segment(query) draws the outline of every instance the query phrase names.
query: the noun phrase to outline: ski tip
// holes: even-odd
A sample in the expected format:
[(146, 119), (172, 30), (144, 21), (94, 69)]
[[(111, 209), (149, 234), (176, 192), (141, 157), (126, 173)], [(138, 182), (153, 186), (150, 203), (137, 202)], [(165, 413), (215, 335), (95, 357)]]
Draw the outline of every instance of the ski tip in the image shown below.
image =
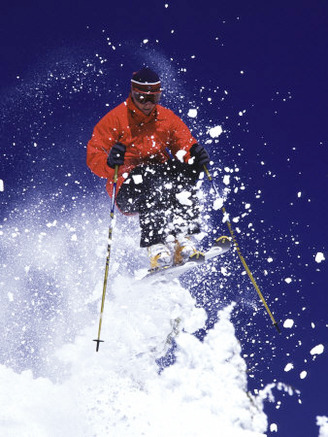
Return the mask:
[(226, 248), (230, 248), (231, 246), (231, 239), (227, 236), (221, 236), (215, 240), (215, 244), (218, 246)]
[(92, 340), (95, 341), (97, 343), (96, 347), (96, 351), (97, 353), (99, 349), (99, 345), (101, 342), (105, 342), (103, 340), (97, 339)]

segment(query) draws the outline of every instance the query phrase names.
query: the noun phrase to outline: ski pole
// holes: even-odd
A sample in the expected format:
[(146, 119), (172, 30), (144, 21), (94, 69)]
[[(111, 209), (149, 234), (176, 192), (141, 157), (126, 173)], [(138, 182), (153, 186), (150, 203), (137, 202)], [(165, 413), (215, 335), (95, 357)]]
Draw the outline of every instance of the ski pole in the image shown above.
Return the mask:
[(96, 348), (96, 352), (98, 352), (100, 342), (105, 342), (102, 340), (100, 340), (100, 335), (101, 331), (103, 314), (104, 308), (105, 298), (107, 287), (107, 283), (109, 267), (112, 239), (113, 224), (115, 204), (116, 190), (117, 181), (118, 177), (118, 165), (115, 165), (115, 171), (113, 181), (113, 186), (112, 199), (110, 217), (110, 223), (108, 235), (108, 240), (107, 253), (105, 271), (102, 298), (100, 315), (99, 322), (98, 334), (98, 338), (92, 341), (97, 342)]
[[(242, 254), (239, 246), (236, 239), (233, 229), (229, 220), (226, 220), (227, 225), (238, 255), (244, 268), (250, 279), (262, 302), (275, 327), (279, 333), (281, 332), (279, 326), (271, 312), (258, 286), (245, 260)], [(212, 177), (207, 168), (204, 164), (204, 169), (207, 176), (212, 185), (216, 195), (219, 197), (219, 193), (217, 188)], [(226, 216), (226, 209), (222, 206), (221, 210), (224, 216)]]

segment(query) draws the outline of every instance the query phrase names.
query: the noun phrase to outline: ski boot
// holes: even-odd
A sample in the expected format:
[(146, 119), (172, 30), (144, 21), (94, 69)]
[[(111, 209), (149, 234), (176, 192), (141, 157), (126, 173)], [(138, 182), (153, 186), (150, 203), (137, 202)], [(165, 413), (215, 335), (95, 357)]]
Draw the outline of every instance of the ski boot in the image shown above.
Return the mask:
[(159, 243), (148, 247), (148, 253), (150, 258), (151, 270), (151, 271), (159, 269), (165, 268), (172, 265), (172, 255), (169, 249), (166, 245), (162, 243)]
[(183, 264), (189, 261), (204, 261), (204, 254), (198, 250), (190, 235), (178, 235), (176, 238), (174, 257), (173, 264), (176, 265)]

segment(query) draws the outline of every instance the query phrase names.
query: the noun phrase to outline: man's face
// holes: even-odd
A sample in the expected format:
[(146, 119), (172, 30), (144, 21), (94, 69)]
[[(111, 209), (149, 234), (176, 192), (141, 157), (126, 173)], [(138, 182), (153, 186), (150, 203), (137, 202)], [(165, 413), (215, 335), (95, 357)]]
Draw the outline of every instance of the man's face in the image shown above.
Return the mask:
[(149, 115), (159, 101), (161, 96), (160, 92), (155, 93), (151, 93), (149, 92), (145, 93), (139, 92), (132, 90), (131, 92), (132, 98), (134, 102), (138, 109), (140, 109), (144, 114)]

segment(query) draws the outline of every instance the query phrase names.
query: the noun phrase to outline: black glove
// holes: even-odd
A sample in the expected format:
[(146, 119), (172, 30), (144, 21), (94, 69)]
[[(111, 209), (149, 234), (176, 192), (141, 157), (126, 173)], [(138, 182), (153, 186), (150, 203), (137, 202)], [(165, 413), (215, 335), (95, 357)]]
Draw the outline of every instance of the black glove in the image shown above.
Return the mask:
[(210, 158), (208, 153), (204, 147), (203, 146), (196, 143), (191, 147), (190, 152), (190, 156), (195, 158), (194, 159), (193, 165), (200, 169), (205, 165), (206, 165), (210, 162)]
[(126, 146), (120, 143), (116, 143), (109, 152), (107, 160), (107, 165), (112, 168), (115, 168), (116, 165), (120, 166), (124, 163), (124, 159), (126, 148)]

